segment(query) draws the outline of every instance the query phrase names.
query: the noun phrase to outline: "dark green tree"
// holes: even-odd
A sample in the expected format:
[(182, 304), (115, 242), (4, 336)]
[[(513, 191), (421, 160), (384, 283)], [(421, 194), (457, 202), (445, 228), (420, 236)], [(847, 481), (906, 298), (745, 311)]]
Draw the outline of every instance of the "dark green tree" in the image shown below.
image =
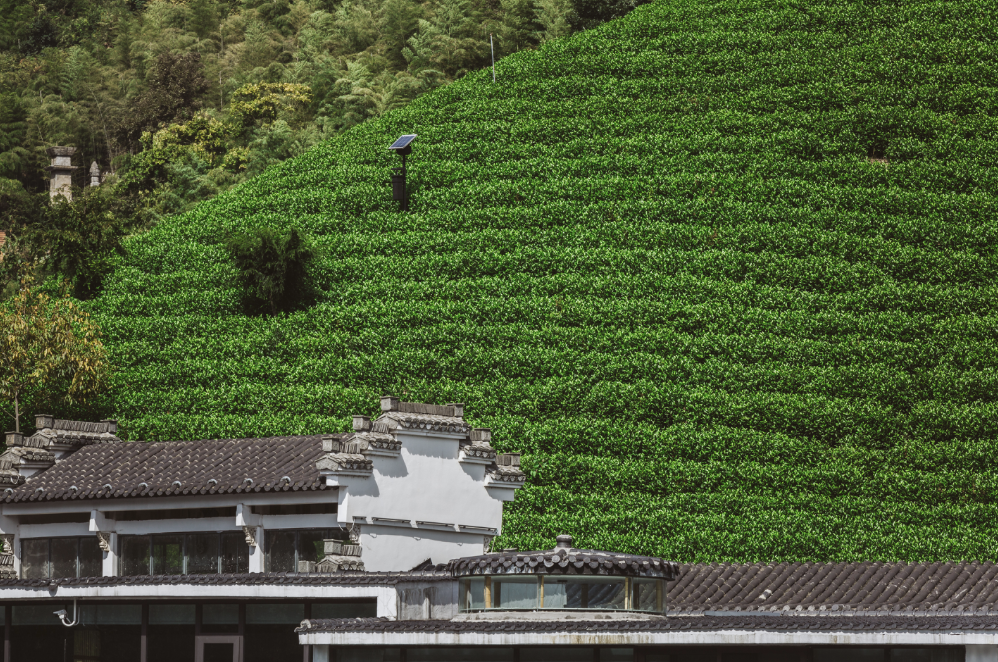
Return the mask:
[(245, 290), (244, 303), (248, 311), (255, 314), (289, 312), (306, 302), (309, 297), (306, 275), (307, 268), (314, 256), (313, 250), (294, 228), (285, 234), (269, 227), (258, 227), (244, 233), (233, 235), (226, 242), (226, 246), (233, 258), (239, 273), (239, 279)]

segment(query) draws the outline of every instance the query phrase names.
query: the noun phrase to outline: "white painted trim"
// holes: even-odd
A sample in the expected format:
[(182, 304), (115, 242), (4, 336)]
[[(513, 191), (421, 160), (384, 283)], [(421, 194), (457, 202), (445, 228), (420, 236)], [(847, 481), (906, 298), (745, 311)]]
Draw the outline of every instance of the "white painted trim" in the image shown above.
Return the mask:
[(256, 529), (256, 545), (249, 548), (248, 572), (253, 573), (260, 573), (265, 572), (265, 555), (266, 531), (264, 526), (258, 526)]
[(329, 645), (425, 646), (598, 645), (630, 646), (643, 645), (819, 645), (823, 646), (864, 645), (876, 646), (909, 645), (928, 646), (994, 644), (998, 643), (998, 634), (991, 632), (892, 632), (858, 631), (786, 632), (728, 630), (724, 631), (640, 632), (575, 633), (561, 632), (458, 633), (438, 632), (322, 632), (300, 633), (299, 643), (316, 646)]
[(55, 524), (43, 524), (21, 525), (19, 531), (22, 538), (44, 538), (70, 536), (87, 536), (96, 535), (90, 529), (88, 523), (57, 523)]
[(306, 504), (337, 502), (338, 496), (334, 491), (327, 489), (292, 492), (234, 493), (199, 495), (62, 500), (38, 502), (21, 502), (0, 504), (0, 513), (7, 516), (62, 513), (98, 510), (104, 512), (139, 510), (154, 510), (184, 508), (213, 508), (234, 507), (240, 504), (257, 505)]

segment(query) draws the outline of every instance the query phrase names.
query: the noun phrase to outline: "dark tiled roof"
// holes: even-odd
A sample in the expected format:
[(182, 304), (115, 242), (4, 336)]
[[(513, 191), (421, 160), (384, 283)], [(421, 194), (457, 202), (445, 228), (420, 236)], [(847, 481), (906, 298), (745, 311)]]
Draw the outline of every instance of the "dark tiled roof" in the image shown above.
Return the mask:
[(523, 552), (512, 550), (456, 559), (446, 563), (446, 568), (456, 576), (491, 574), (548, 574), (571, 575), (608, 575), (663, 578), (671, 581), (678, 576), (679, 564), (659, 558), (604, 551), (571, 548), (572, 536), (562, 535), (558, 537), (558, 546), (552, 550)]
[(151, 443), (135, 442), (83, 446), (50, 468), (29, 478), (25, 483), (6, 495), (7, 502), (95, 499), (126, 497), (312, 490), (325, 489), (315, 462), (323, 456), (321, 435)]
[(853, 616), (849, 617), (767, 616), (678, 616), (652, 620), (550, 621), (442, 621), (423, 620), (393, 621), (381, 618), (329, 619), (310, 619), (303, 621), (297, 632), (392, 632), (469, 633), (580, 632), (657, 632), (725, 630), (808, 631), (866, 630), (908, 632), (913, 631), (998, 630), (998, 618), (981, 616)]
[(793, 611), (824, 610), (832, 612), (892, 612), (904, 610), (919, 610), (927, 612), (989, 610), (982, 613), (998, 613), (998, 563), (922, 563), (918, 564), (865, 562), (861, 563), (714, 564), (688, 564), (681, 566), (678, 581), (669, 586), (669, 609), (689, 613), (708, 611)]
[(37, 588), (54, 586), (69, 587), (96, 586), (191, 585), (301, 585), (305, 586), (322, 585), (394, 585), (400, 582), (451, 580), (450, 574), (428, 571), (424, 572), (350, 572), (323, 574), (313, 573), (266, 573), (187, 575), (157, 575), (44, 579), (24, 579), (18, 578), (0, 579), (0, 588)]

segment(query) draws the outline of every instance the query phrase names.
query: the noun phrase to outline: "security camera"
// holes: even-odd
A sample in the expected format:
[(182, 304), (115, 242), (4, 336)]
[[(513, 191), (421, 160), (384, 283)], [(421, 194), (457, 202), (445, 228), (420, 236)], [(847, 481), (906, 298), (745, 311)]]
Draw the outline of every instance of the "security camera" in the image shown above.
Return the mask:
[(53, 612), (56, 616), (60, 618), (60, 620), (64, 620), (67, 616), (68, 614), (66, 610), (64, 609), (60, 609), (60, 610)]

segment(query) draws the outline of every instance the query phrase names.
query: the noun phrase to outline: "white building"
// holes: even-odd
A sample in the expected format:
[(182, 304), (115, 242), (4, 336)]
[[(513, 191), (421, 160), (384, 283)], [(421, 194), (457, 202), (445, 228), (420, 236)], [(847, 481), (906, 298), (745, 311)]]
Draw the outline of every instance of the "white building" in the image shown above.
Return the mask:
[(517, 454), (496, 455), (487, 429), (469, 429), (460, 404), (428, 405), (384, 397), (377, 420), (357, 416), (350, 434), (160, 443), (122, 443), (114, 421), (88, 423), (38, 416), (33, 437), (7, 432), (7, 450), (0, 458), (1, 597), (5, 662), (249, 662), (283, 660), (322, 662), (680, 662), (791, 661), (948, 662), (998, 659), (998, 567), (994, 564), (679, 564), (655, 558), (572, 548), (572, 538), (562, 535), (552, 550), (488, 552), (489, 542), (501, 529), (502, 507), (525, 482)]

